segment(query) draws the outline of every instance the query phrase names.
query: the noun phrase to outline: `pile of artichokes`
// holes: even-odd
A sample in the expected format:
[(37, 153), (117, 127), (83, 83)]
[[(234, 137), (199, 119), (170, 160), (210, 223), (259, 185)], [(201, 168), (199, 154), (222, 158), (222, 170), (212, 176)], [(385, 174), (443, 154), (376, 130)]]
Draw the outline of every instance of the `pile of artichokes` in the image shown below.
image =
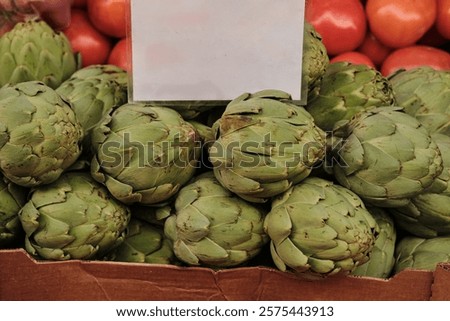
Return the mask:
[(289, 93), (274, 89), (242, 94), (223, 106), (199, 102), (157, 103), (128, 102), (128, 74), (113, 65), (96, 65), (80, 68), (78, 55), (72, 52), (65, 37), (38, 20), (20, 24), (0, 38), (0, 219), (0, 248), (23, 248), (36, 259), (59, 260), (80, 259), (201, 266), (217, 269), (262, 264), (303, 277), (316, 279), (348, 274), (386, 278), (407, 268), (434, 270), (437, 263), (450, 260), (450, 73), (425, 67), (400, 71), (387, 78), (368, 66), (345, 63), (330, 63), (319, 34), (307, 23), (305, 32), (302, 93), (308, 96), (306, 104), (294, 101)]

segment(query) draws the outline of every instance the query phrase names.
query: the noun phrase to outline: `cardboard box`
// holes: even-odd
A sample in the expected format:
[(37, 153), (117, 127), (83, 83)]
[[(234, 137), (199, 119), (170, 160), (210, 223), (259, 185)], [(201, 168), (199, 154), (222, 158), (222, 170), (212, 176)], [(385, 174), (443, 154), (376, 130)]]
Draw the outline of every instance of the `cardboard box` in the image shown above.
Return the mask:
[[(282, 272), (269, 267), (245, 267), (215, 271), (208, 268), (180, 267), (176, 266), (77, 260), (60, 262), (46, 261), (37, 261), (29, 256), (23, 249), (0, 251), (0, 300), (78, 300), (168, 300), (172, 301), (193, 300), (252, 300), (275, 301), (282, 300), (303, 301), (316, 300), (327, 301), (350, 300), (354, 301), (393, 300), (417, 301), (430, 299), (433, 273), (426, 271), (404, 271), (387, 280), (352, 276), (342, 276), (313, 281), (303, 279), (291, 273)], [(447, 295), (437, 288), (436, 298)], [(450, 273), (448, 269), (444, 272), (447, 283), (450, 279)]]
[(442, 301), (446, 301), (450, 300), (450, 263), (439, 263), (434, 273), (432, 288), (432, 293), (431, 300)]

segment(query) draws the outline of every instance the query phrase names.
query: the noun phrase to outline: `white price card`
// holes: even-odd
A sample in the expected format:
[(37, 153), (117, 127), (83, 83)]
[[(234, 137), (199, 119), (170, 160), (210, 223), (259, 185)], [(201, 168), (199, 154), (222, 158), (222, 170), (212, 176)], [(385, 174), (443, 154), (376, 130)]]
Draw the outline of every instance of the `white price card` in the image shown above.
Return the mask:
[(301, 100), (301, 88), (303, 36), (305, 0), (131, 0), (131, 36), (132, 42), (131, 101), (188, 101), (211, 100), (231, 100), (245, 92), (254, 92), (265, 89), (277, 89), (290, 93), (294, 100)]

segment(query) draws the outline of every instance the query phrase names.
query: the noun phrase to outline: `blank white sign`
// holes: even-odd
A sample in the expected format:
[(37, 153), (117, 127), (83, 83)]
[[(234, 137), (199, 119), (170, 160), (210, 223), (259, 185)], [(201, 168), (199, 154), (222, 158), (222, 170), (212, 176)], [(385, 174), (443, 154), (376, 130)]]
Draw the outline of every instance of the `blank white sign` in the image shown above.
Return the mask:
[(290, 93), (295, 100), (300, 100), (304, 15), (305, 0), (131, 0), (132, 52), (132, 101), (231, 100), (245, 92), (254, 92), (265, 89), (279, 89)]

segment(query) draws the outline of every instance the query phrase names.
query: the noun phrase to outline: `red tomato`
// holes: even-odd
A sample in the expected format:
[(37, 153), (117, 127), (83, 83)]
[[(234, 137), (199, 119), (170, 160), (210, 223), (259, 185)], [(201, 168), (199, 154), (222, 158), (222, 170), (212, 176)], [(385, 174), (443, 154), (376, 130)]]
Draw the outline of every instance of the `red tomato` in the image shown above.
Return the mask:
[(71, 43), (73, 51), (81, 53), (83, 67), (95, 64), (102, 64), (106, 62), (110, 52), (112, 45), (110, 38), (98, 31), (91, 23), (85, 11), (78, 9), (72, 9), (71, 16), (71, 23), (67, 29), (63, 30)]
[(322, 37), (323, 42), (329, 55), (336, 55), (345, 52), (354, 50), (361, 45), (365, 35), (367, 25), (363, 6), (360, 0), (309, 0), (306, 4), (306, 9), (305, 14), (306, 20), (314, 26), (316, 30)]
[(87, 0), (73, 0), (72, 5), (72, 7), (81, 8), (85, 8), (87, 3)]
[(450, 39), (450, 0), (437, 0), (437, 12), (436, 27), (439, 32), (444, 38), (449, 39)]
[(437, 15), (437, 7), (436, 0), (368, 0), (366, 6), (366, 13), (370, 28), (373, 34), (384, 44), (389, 47), (398, 48), (409, 46), (415, 44), (427, 31), (433, 25)]
[(341, 61), (348, 62), (354, 64), (363, 64), (375, 69), (375, 65), (373, 61), (366, 55), (362, 53), (355, 51), (349, 51), (351, 52), (346, 52), (338, 55), (330, 59), (330, 63), (338, 62)]
[(380, 66), (392, 50), (393, 49), (388, 47), (383, 44), (369, 31), (366, 36), (362, 44), (358, 49), (358, 51), (364, 54), (371, 59), (375, 65)]
[(385, 60), (381, 68), (381, 72), (384, 76), (388, 76), (397, 70), (403, 68), (407, 70), (417, 67), (426, 65), (438, 70), (450, 70), (450, 54), (443, 50), (434, 47), (417, 45), (407, 47), (398, 49), (392, 52)]
[(129, 45), (130, 45), (128, 36), (125, 38), (121, 39), (116, 43), (111, 52), (107, 62), (109, 64), (115, 65), (127, 71), (131, 71), (131, 59), (129, 53)]
[(130, 0), (87, 0), (87, 8), (89, 17), (93, 25), (102, 32), (107, 35), (118, 38), (124, 38), (127, 34), (127, 26), (130, 15)]

